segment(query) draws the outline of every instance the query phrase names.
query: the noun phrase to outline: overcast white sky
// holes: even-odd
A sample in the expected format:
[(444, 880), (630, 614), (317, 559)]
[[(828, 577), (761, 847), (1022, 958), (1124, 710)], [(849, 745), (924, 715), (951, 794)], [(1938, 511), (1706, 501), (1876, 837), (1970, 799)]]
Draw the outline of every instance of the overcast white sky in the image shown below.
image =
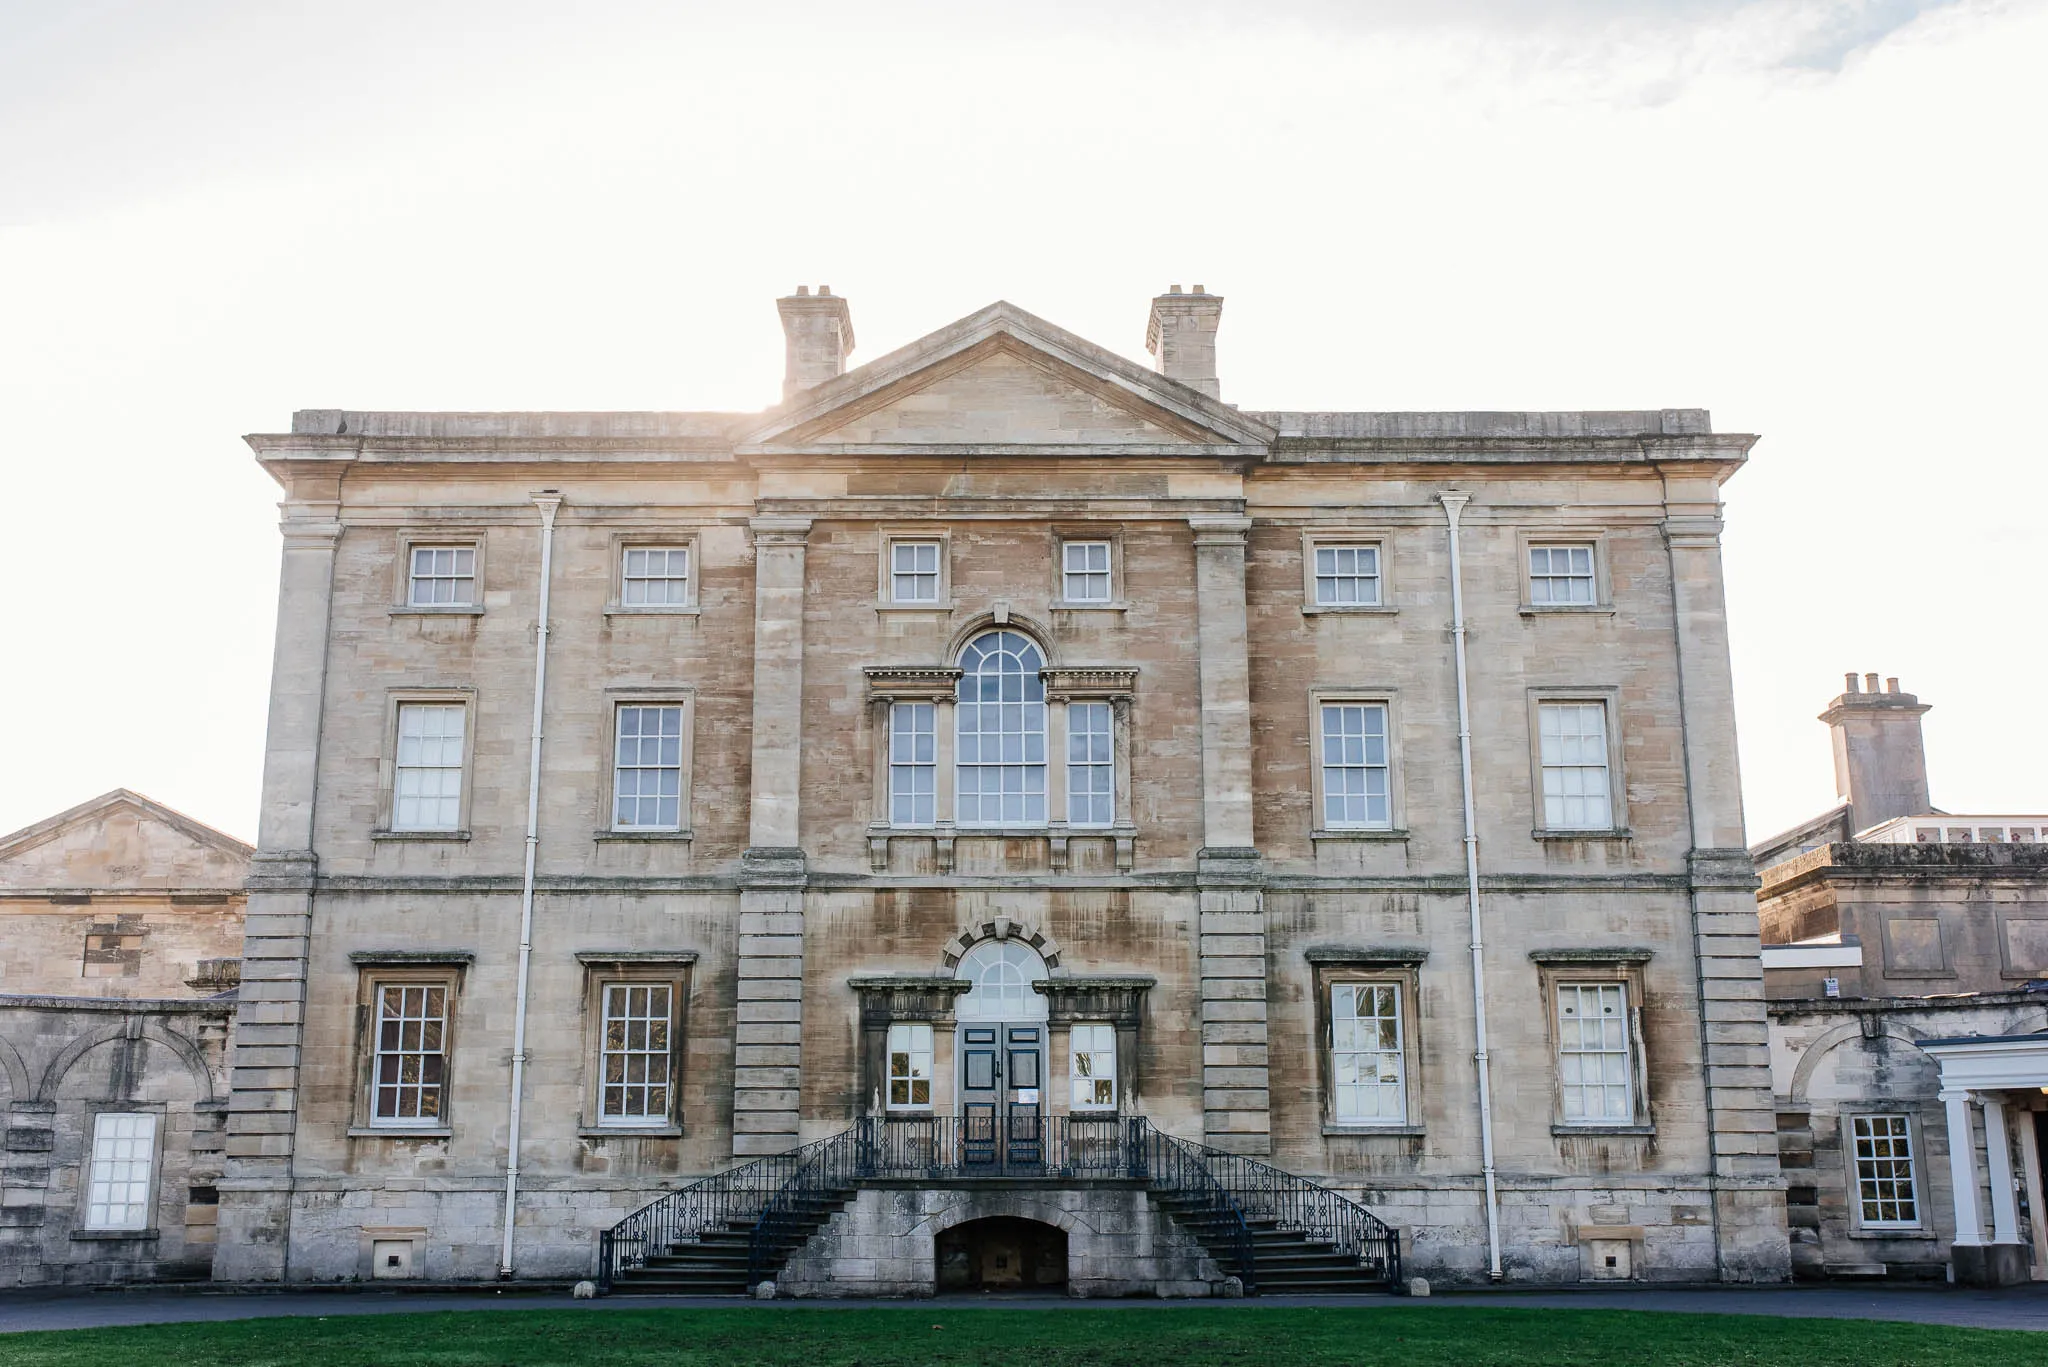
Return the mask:
[(0, 832), (125, 784), (243, 836), (254, 831), (276, 583), (275, 491), (238, 436), (284, 429), (294, 407), (759, 409), (778, 397), (782, 346), (771, 299), (805, 280), (851, 296), (864, 361), (1001, 296), (1141, 361), (1146, 298), (1175, 281), (1225, 293), (1223, 397), (1252, 408), (1711, 408), (1718, 428), (1764, 434), (1728, 491), (1727, 553), (1750, 835), (1767, 835), (1833, 801), (1823, 706), (1847, 669), (1897, 675), (1925, 700), (1935, 802), (1956, 811), (2048, 810), (2048, 727), (2030, 691), (2048, 677), (2042, 252), (2048, 0), (1125, 0), (1125, 4), (525, 3), (5, 0), (0, 35)]

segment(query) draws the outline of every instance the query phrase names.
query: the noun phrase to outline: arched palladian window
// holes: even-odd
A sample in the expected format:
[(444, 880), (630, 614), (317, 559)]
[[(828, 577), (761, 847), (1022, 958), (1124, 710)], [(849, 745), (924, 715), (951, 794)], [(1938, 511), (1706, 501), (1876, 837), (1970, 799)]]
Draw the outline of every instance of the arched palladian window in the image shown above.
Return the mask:
[(1037, 645), (1017, 631), (996, 629), (976, 637), (962, 650), (957, 711), (957, 822), (962, 826), (1041, 826), (1046, 823), (1047, 712), (1043, 679), (1044, 657)]
[(972, 990), (958, 1000), (955, 1009), (957, 1020), (1031, 1021), (1047, 1019), (1049, 1002), (1046, 996), (1032, 989), (1032, 982), (1046, 980), (1049, 974), (1042, 957), (1029, 946), (1016, 940), (985, 940), (969, 951), (960, 961), (955, 977), (973, 984)]

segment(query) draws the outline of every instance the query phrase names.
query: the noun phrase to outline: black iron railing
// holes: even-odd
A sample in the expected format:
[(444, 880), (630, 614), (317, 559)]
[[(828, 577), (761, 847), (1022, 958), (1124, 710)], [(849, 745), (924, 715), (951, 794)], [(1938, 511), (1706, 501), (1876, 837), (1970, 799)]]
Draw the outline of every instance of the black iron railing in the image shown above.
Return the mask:
[(770, 1201), (785, 1189), (817, 1148), (832, 1141), (828, 1140), (750, 1162), (664, 1195), (601, 1235), (598, 1283), (608, 1291), (617, 1275), (678, 1244), (698, 1242), (705, 1234), (727, 1231), (758, 1220)]
[(1175, 1140), (1198, 1154), (1200, 1162), (1252, 1222), (1272, 1221), (1277, 1230), (1299, 1232), (1311, 1240), (1330, 1243), (1338, 1253), (1357, 1258), (1360, 1265), (1391, 1287), (1400, 1282), (1400, 1243), (1398, 1233), (1361, 1205), (1326, 1187), (1248, 1157)]
[(1264, 1223), (1328, 1243), (1392, 1285), (1400, 1278), (1399, 1236), (1362, 1206), (1326, 1188), (1268, 1165), (1167, 1135), (1142, 1117), (1074, 1115), (1048, 1117), (1024, 1111), (1014, 1116), (865, 1117), (837, 1135), (729, 1170), (664, 1196), (601, 1235), (599, 1283), (607, 1291), (620, 1273), (710, 1233), (747, 1231), (749, 1283), (772, 1276), (836, 1203), (865, 1181), (950, 1181), (975, 1178), (1136, 1181), (1173, 1202), (1179, 1217), (1197, 1224), (1226, 1271), (1239, 1277), (1248, 1293), (1257, 1290), (1251, 1225)]

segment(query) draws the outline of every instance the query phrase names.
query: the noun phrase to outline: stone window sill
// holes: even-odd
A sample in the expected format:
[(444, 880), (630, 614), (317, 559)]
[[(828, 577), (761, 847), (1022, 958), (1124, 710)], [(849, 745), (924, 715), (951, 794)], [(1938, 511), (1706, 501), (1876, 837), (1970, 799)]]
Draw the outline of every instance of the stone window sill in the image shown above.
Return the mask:
[(1393, 1124), (1377, 1125), (1325, 1123), (1320, 1131), (1327, 1137), (1379, 1138), (1384, 1137), (1422, 1137), (1426, 1134), (1423, 1126), (1410, 1124)]
[(625, 1139), (670, 1139), (683, 1137), (683, 1128), (678, 1124), (639, 1126), (619, 1125), (593, 1125), (585, 1124), (578, 1129), (579, 1138), (598, 1140)]
[(879, 612), (951, 612), (955, 605), (951, 599), (930, 601), (908, 602), (883, 601), (875, 603), (875, 610)]
[(1532, 830), (1532, 838), (1541, 841), (1620, 841), (1633, 839), (1632, 829), (1624, 827), (1613, 828), (1565, 829), (1536, 828)]
[(621, 830), (600, 830), (593, 833), (593, 840), (601, 842), (679, 842), (688, 843), (694, 839), (693, 830), (649, 830), (625, 829)]
[(358, 1125), (349, 1127), (345, 1135), (352, 1139), (423, 1140), (440, 1140), (452, 1138), (452, 1129), (448, 1127), (383, 1127)]
[(1398, 607), (1387, 605), (1313, 604), (1304, 604), (1301, 609), (1303, 615), (1311, 616), (1322, 615), (1390, 616), (1399, 613)]
[(1401, 828), (1361, 828), (1357, 829), (1319, 829), (1310, 831), (1311, 842), (1389, 841), (1404, 842), (1409, 839), (1409, 831)]
[(1554, 1136), (1563, 1137), (1590, 1136), (1613, 1137), (1653, 1137), (1656, 1132), (1654, 1125), (1605, 1125), (1553, 1123), (1550, 1130)]
[(1100, 601), (1081, 601), (1055, 600), (1049, 604), (1050, 610), (1060, 612), (1126, 612), (1130, 610), (1130, 602), (1122, 600)]
[(389, 615), (394, 617), (405, 616), (482, 616), (485, 610), (481, 604), (414, 605), (408, 604), (394, 607), (389, 610)]
[(628, 605), (613, 603), (603, 609), (604, 616), (647, 616), (696, 617), (702, 614), (700, 608), (696, 604), (676, 605)]
[(133, 1230), (91, 1229), (74, 1229), (69, 1236), (74, 1241), (108, 1242), (119, 1241), (154, 1241), (160, 1239), (160, 1231), (154, 1228)]
[(445, 841), (468, 842), (472, 837), (471, 831), (465, 829), (453, 830), (396, 830), (383, 829), (371, 831), (372, 841)]
[(1526, 617), (1557, 615), (1564, 616), (1578, 615), (1583, 616), (1615, 616), (1617, 609), (1611, 604), (1564, 604), (1542, 605), (1524, 603), (1519, 608), (1519, 613)]
[(1904, 1227), (1895, 1229), (1854, 1227), (1849, 1230), (1849, 1236), (1853, 1239), (1878, 1241), (1887, 1240), (1914, 1240), (1936, 1242), (1940, 1236), (1935, 1232), (1922, 1227)]

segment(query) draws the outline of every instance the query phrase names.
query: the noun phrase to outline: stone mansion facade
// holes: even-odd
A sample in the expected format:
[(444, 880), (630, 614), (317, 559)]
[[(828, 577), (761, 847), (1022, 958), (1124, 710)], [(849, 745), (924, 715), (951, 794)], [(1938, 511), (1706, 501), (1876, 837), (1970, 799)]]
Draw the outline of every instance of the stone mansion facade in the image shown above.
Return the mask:
[[(1406, 1267), (1433, 1278), (1781, 1280), (1789, 1271), (1751, 861), (1745, 849), (1722, 588), (1719, 492), (1755, 439), (1713, 432), (1705, 411), (1404, 413), (1259, 411), (1221, 402), (1214, 346), (1222, 299), (1177, 288), (1151, 302), (1149, 369), (1000, 302), (855, 369), (848, 303), (824, 289), (785, 297), (786, 398), (766, 414), (298, 411), (289, 431), (247, 439), (284, 492), (279, 625), (226, 1122), (215, 1276), (228, 1281), (590, 1276), (602, 1233), (668, 1190), (842, 1132), (857, 1121), (960, 1120), (1013, 1147), (1062, 1118), (1114, 1117), (1302, 1176), (1360, 1202), (1399, 1232)], [(1144, 1210), (1127, 1191), (997, 1180), (887, 1193), (834, 1217), (839, 1254), (812, 1262), (818, 1287), (917, 1290), (962, 1221), (1009, 1216), (1065, 1230), (1072, 1273)]]

